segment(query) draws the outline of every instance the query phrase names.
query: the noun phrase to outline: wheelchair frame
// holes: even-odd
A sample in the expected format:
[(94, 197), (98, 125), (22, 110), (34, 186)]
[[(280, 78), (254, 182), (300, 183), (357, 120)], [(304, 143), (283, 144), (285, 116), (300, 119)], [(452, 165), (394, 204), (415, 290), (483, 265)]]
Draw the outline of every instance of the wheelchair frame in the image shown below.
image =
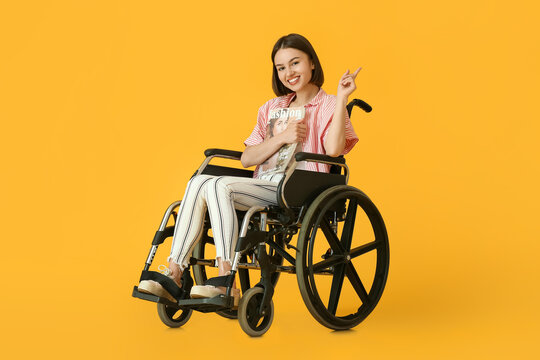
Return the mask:
[[(338, 330), (348, 329), (357, 325), (367, 317), (375, 307), (382, 295), (388, 274), (389, 260), (388, 238), (383, 219), (373, 203), (364, 193), (353, 187), (347, 186), (349, 171), (344, 158), (300, 152), (295, 155), (295, 159), (279, 184), (277, 192), (278, 206), (254, 206), (244, 213), (239, 212), (239, 218), (242, 222), (233, 260), (231, 274), (221, 278), (222, 283), (227, 289), (226, 294), (211, 298), (195, 299), (183, 298), (174, 303), (164, 298), (138, 291), (136, 285), (131, 296), (158, 303), (158, 316), (169, 327), (179, 327), (187, 322), (193, 310), (204, 312), (215, 312), (227, 318), (237, 318), (243, 330), (250, 336), (260, 336), (268, 330), (272, 322), (274, 312), (272, 297), (280, 272), (296, 273), (302, 297), (310, 313), (324, 326)], [(204, 174), (223, 176), (252, 177), (253, 171), (209, 164), (216, 157), (240, 160), (242, 152), (222, 149), (206, 149), (205, 154), (206, 158), (193, 176)], [(210, 224), (207, 216), (202, 238), (194, 249), (190, 262), (198, 285), (206, 282), (205, 266), (216, 266), (215, 260), (204, 259), (204, 248), (214, 240), (208, 235)], [(176, 208), (180, 207), (181, 201), (175, 201), (167, 208), (153, 241), (143, 272), (149, 270), (158, 247), (167, 238), (173, 236), (175, 226), (166, 226), (171, 216), (177, 221)], [(336, 313), (344, 277), (348, 278), (362, 303), (357, 312), (338, 317)], [(374, 250), (377, 252), (374, 278), (368, 293), (352, 263), (352, 259)], [(360, 207), (368, 217), (376, 240), (351, 249), (356, 214)], [(332, 275), (332, 282), (328, 304), (323, 302), (319, 293), (315, 275)], [(296, 169), (296, 164), (301, 161), (311, 161), (332, 165), (330, 173), (317, 173)], [(328, 250), (322, 256), (323, 260), (313, 264), (314, 243), (319, 229), (327, 240)], [(234, 300), (230, 292), (237, 272), (243, 293), (238, 309), (234, 309)], [(358, 106), (369, 113), (372, 108), (362, 100), (356, 99), (346, 106), (350, 117), (353, 106)], [(193, 283), (189, 267), (183, 272), (182, 281), (187, 292)], [(261, 270), (261, 280), (251, 287), (249, 278), (249, 270)], [(290, 244), (293, 236), (300, 230), (296, 247)], [(344, 222), (341, 240), (338, 236), (338, 222)], [(285, 247), (296, 251), (296, 258), (286, 251)], [(283, 260), (288, 261), (291, 265), (283, 265)]]

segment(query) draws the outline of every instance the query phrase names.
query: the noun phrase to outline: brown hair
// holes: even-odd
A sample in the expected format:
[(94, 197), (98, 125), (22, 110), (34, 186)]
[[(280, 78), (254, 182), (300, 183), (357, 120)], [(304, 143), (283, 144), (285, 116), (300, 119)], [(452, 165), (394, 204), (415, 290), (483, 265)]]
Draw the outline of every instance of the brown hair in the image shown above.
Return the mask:
[(278, 96), (282, 96), (291, 93), (292, 91), (283, 85), (279, 78), (274, 60), (276, 54), (280, 49), (293, 48), (301, 51), (307, 54), (313, 63), (315, 68), (312, 71), (312, 76), (310, 82), (320, 87), (324, 84), (324, 76), (322, 68), (317, 55), (311, 44), (306, 38), (298, 34), (292, 33), (282, 37), (276, 42), (272, 51), (271, 58), (273, 67), (272, 86), (274, 93)]

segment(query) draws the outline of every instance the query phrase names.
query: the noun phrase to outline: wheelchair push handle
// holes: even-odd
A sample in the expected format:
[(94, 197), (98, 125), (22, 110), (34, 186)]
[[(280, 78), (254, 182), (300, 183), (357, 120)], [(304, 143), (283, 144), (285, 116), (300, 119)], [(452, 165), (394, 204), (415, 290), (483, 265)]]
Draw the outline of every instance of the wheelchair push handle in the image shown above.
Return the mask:
[(364, 101), (360, 99), (355, 99), (350, 102), (349, 103), (346, 107), (349, 117), (350, 117), (353, 107), (356, 106), (360, 107), (363, 110), (368, 113), (372, 111), (372, 107), (367, 103)]

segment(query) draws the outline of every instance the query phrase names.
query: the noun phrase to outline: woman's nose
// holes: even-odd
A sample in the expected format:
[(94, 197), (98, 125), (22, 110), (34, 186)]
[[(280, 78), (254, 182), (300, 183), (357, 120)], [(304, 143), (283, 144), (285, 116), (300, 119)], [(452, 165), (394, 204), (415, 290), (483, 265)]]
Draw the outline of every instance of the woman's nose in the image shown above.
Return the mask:
[(293, 72), (291, 68), (290, 67), (286, 69), (286, 76), (288, 77), (293, 74)]

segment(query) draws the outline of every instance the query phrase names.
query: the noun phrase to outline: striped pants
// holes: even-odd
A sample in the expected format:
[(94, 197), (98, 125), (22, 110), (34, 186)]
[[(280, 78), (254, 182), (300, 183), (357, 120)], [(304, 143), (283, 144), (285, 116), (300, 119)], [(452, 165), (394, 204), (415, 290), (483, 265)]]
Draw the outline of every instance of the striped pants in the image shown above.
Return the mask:
[(178, 264), (182, 270), (188, 266), (189, 260), (194, 247), (202, 235), (206, 210), (208, 209), (214, 241), (216, 248), (216, 258), (221, 257), (221, 260), (230, 262), (234, 255), (234, 250), (238, 236), (238, 222), (235, 209), (247, 211), (253, 205), (277, 205), (276, 193), (280, 177), (271, 181), (259, 179), (225, 176), (197, 175), (189, 181), (180, 206), (174, 233), (172, 246), (170, 255), (167, 260)]

